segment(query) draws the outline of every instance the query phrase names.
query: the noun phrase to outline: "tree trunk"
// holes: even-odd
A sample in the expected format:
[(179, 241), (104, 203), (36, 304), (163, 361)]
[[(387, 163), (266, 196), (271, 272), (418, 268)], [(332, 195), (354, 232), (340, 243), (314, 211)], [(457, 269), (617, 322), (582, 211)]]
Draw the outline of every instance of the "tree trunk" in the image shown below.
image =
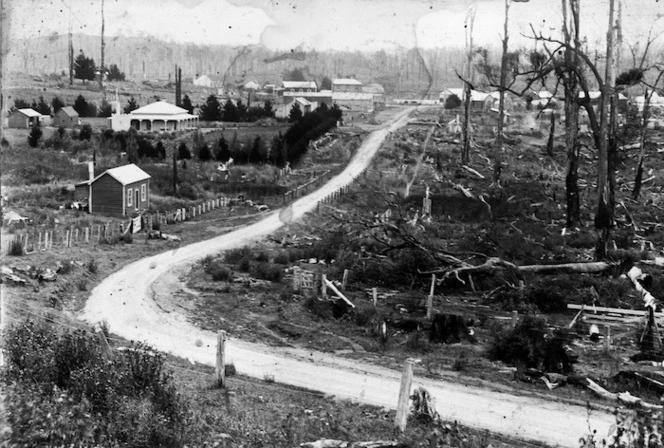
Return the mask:
[(471, 114), (470, 105), (470, 100), (471, 90), (469, 84), (465, 82), (464, 91), (464, 114), (463, 125), (462, 130), (464, 138), (462, 153), (462, 164), (468, 164), (470, 160), (470, 143), (471, 139), (470, 118), (470, 112)]
[(548, 139), (547, 144), (547, 155), (551, 157), (554, 157), (553, 149), (554, 145), (555, 123), (555, 113), (552, 113), (551, 116), (550, 126), (550, 130)]
[[(563, 84), (565, 92), (565, 141), (568, 165), (566, 180), (566, 228), (571, 229), (580, 225), (580, 197), (578, 183), (579, 156), (578, 133), (579, 108), (578, 101), (578, 83), (576, 77), (572, 75), (571, 70), (578, 65), (578, 54), (568, 50), (565, 54), (565, 71), (563, 75)], [(564, 27), (566, 44), (570, 45), (572, 40), (572, 32), (574, 36), (574, 48), (579, 49), (579, 5), (577, 0), (570, 0), (571, 21), (568, 21), (566, 4), (567, 0), (563, 0)]]
[(614, 0), (609, 1), (609, 27), (607, 33), (607, 46), (605, 75), (602, 90), (600, 117), (600, 130), (598, 164), (598, 177), (597, 188), (598, 200), (595, 218), (595, 227), (597, 234), (595, 250), (595, 260), (606, 260), (607, 252), (606, 246), (610, 235), (610, 229), (613, 218), (613, 212), (610, 201), (609, 162), (609, 133), (608, 112), (611, 93), (613, 73), (613, 31), (614, 9)]
[[(641, 188), (643, 173), (643, 165), (646, 153), (646, 143), (647, 125), (650, 114), (650, 102), (652, 94), (655, 90), (651, 90), (649, 94), (646, 88), (644, 105), (642, 115), (642, 124), (640, 136), (640, 151), (636, 170), (635, 183), (632, 193), (632, 196), (635, 200), (639, 198)], [(654, 85), (655, 87), (664, 73), (664, 71), (661, 71)]]
[(500, 77), (499, 107), (496, 146), (494, 157), (493, 182), (499, 186), (500, 180), (502, 168), (503, 133), (505, 114), (505, 89), (507, 74), (507, 69), (508, 33), (508, 25), (510, 0), (505, 0), (505, 10), (504, 35), (502, 45), (502, 52)]
[(462, 164), (466, 165), (470, 163), (470, 143), (471, 139), (470, 128), (470, 98), (471, 90), (470, 85), (473, 81), (473, 69), (472, 65), (473, 53), (473, 31), (475, 16), (475, 9), (473, 6), (466, 18), (466, 55), (467, 59), (466, 64), (466, 82), (464, 85), (464, 117), (462, 130), (464, 138), (462, 152)]

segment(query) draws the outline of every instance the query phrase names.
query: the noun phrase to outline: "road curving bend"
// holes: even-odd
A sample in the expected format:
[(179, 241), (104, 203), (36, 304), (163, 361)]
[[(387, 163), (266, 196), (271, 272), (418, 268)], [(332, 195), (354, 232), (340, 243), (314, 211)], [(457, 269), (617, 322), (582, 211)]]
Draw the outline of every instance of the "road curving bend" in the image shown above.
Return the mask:
[[(200, 329), (188, 322), (184, 315), (163, 310), (154, 300), (153, 284), (158, 278), (208, 255), (244, 245), (273, 233), (291, 219), (296, 220), (315, 208), (321, 200), (349, 183), (366, 169), (388, 134), (405, 125), (413, 108), (408, 108), (381, 127), (368, 135), (345, 170), (319, 189), (293, 203), (287, 211), (277, 210), (259, 222), (211, 239), (138, 260), (113, 273), (94, 288), (79, 318), (91, 324), (106, 320), (112, 332), (130, 340), (144, 341), (159, 350), (208, 365), (215, 365), (216, 334)], [(615, 418), (608, 413), (527, 396), (520, 396), (447, 381), (415, 377), (413, 387), (424, 386), (436, 400), (437, 410), (444, 419), (520, 439), (540, 441), (552, 446), (578, 446), (579, 438), (596, 429), (600, 438), (606, 435)], [(239, 373), (260, 378), (270, 375), (278, 382), (316, 390), (338, 397), (392, 409), (396, 407), (400, 381), (400, 372), (323, 353), (294, 348), (278, 348), (231, 338), (227, 343), (226, 359), (233, 362)]]

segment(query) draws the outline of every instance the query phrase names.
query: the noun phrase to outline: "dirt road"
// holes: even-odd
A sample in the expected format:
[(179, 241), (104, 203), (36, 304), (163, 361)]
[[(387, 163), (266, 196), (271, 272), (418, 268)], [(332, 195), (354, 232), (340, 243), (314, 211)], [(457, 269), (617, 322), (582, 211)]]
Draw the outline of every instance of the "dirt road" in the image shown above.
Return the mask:
[[(382, 129), (371, 133), (364, 141), (357, 154), (345, 170), (320, 189), (297, 201), (288, 209), (274, 212), (259, 222), (215, 238), (183, 247), (134, 262), (110, 276), (94, 289), (80, 317), (90, 323), (106, 320), (112, 332), (132, 340), (146, 341), (157, 349), (194, 361), (211, 365), (215, 364), (216, 334), (193, 327), (181, 314), (160, 309), (153, 299), (153, 283), (163, 275), (172, 275), (173, 269), (211, 254), (241, 246), (272, 233), (289, 220), (298, 218), (315, 207), (320, 200), (348, 183), (366, 167), (389, 133), (406, 124), (410, 108), (397, 116)], [(578, 446), (579, 437), (588, 433), (590, 427), (597, 430), (600, 437), (605, 435), (614, 419), (611, 415), (595, 411), (589, 413), (585, 408), (528, 397), (517, 396), (449, 382), (415, 377), (413, 387), (424, 386), (436, 399), (438, 411), (445, 420), (456, 420), (465, 425), (528, 440), (538, 440), (554, 446)], [(227, 343), (227, 362), (233, 362), (240, 373), (260, 378), (270, 374), (278, 382), (309, 388), (339, 397), (389, 408), (396, 407), (400, 378), (400, 372), (335, 357), (331, 355), (299, 349), (269, 347), (233, 339)]]

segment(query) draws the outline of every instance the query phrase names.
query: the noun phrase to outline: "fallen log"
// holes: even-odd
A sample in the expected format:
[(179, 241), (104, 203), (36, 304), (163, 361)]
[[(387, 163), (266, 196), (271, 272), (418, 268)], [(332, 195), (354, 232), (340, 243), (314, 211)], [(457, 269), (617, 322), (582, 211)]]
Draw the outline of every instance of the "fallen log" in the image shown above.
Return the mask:
[[(624, 309), (620, 308), (601, 307), (590, 305), (584, 305), (568, 304), (566, 308), (573, 310), (583, 310), (587, 313), (609, 313), (626, 315), (635, 316), (646, 316), (649, 312), (645, 310)], [(660, 318), (664, 318), (664, 312), (655, 313), (655, 317)]]
[(326, 286), (330, 288), (336, 295), (347, 303), (351, 308), (355, 308), (355, 305), (340, 292), (333, 283), (326, 279), (324, 280), (326, 285)]
[(601, 397), (609, 400), (616, 401), (635, 406), (638, 406), (649, 409), (664, 409), (664, 406), (652, 404), (632, 395), (628, 392), (616, 393), (611, 393), (589, 378), (585, 378), (588, 384), (588, 388)]
[(474, 199), (475, 197), (470, 190), (459, 184), (455, 184), (454, 183), (453, 188), (461, 192), (465, 195), (464, 196), (470, 199)]
[(444, 273), (443, 279), (453, 275), (458, 278), (459, 274), (466, 273), (470, 274), (475, 273), (489, 273), (502, 271), (508, 268), (521, 272), (528, 272), (542, 274), (581, 273), (596, 273), (606, 271), (613, 266), (606, 262), (570, 263), (551, 265), (533, 265), (519, 266), (496, 257), (488, 257), (485, 263), (480, 265), (465, 265), (455, 269), (450, 270), (444, 269), (435, 270), (427, 272), (428, 274), (435, 273)]
[(462, 165), (461, 168), (476, 176), (481, 179), (485, 179), (485, 176), (484, 176), (476, 170), (466, 165)]

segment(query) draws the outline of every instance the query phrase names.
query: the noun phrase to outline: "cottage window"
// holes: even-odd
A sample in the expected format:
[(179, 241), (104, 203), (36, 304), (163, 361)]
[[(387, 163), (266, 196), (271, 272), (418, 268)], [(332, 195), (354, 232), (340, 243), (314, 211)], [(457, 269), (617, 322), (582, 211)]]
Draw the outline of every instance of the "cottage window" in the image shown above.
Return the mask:
[(146, 186), (147, 185), (143, 184), (141, 186), (141, 201), (144, 202), (146, 201)]
[(132, 190), (133, 189), (129, 188), (127, 190), (127, 206), (129, 207), (133, 205), (132, 202)]

